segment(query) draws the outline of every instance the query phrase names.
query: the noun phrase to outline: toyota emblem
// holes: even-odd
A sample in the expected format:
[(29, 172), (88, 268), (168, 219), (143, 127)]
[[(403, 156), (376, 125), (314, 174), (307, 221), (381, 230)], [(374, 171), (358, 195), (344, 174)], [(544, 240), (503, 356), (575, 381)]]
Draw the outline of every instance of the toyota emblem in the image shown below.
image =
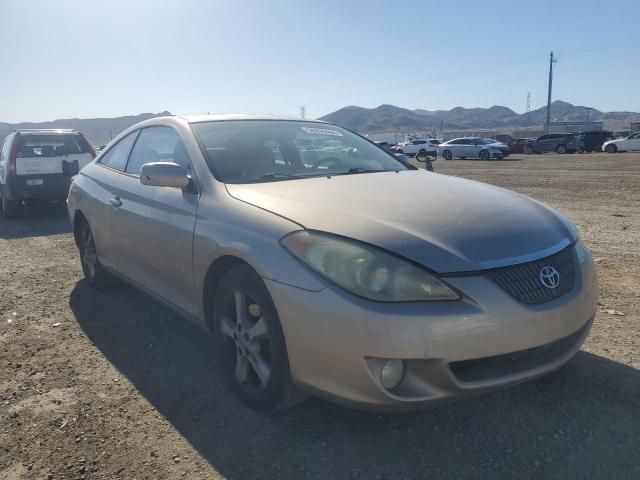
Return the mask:
[(560, 276), (557, 270), (550, 266), (545, 266), (540, 270), (539, 277), (541, 284), (546, 287), (550, 289), (554, 289), (558, 287), (560, 282)]

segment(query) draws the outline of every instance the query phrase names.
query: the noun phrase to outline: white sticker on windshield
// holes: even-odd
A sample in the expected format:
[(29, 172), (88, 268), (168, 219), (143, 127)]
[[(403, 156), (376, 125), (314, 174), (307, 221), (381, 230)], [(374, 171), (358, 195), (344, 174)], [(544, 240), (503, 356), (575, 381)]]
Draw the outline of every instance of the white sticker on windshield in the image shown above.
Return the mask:
[(326, 135), (335, 136), (344, 136), (341, 132), (334, 130), (322, 128), (308, 127), (300, 127), (306, 132), (312, 134)]

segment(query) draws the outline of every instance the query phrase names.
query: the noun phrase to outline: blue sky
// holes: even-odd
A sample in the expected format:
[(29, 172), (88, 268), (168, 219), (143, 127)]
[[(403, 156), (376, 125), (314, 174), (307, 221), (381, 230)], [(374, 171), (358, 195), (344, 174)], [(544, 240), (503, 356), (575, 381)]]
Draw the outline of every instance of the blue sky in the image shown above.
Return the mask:
[(504, 105), (523, 113), (529, 91), (533, 109), (545, 104), (549, 50), (558, 54), (553, 98), (604, 110), (640, 110), (640, 39), (638, 32), (640, 1), (473, 1), (247, 0), (75, 0), (0, 0), (0, 121), (10, 122), (77, 117), (103, 117), (169, 110), (174, 113), (241, 112), (297, 114), (300, 105), (305, 105), (310, 119), (347, 105), (373, 107), (386, 102), (408, 108), (442, 109)]

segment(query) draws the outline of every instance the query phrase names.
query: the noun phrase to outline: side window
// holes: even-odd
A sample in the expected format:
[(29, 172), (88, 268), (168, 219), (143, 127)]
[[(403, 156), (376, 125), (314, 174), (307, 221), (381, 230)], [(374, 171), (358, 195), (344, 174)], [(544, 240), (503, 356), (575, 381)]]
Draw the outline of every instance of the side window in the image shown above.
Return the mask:
[(459, 144), (464, 145), (471, 145), (474, 143), (471, 140), (467, 139), (462, 139), (458, 141)]
[(414, 142), (416, 143), (414, 144), (420, 145), (424, 144), (427, 142), (423, 140), (419, 140)]
[(127, 162), (127, 159), (132, 146), (135, 140), (138, 135), (139, 131), (134, 131), (125, 137), (112, 147), (100, 158), (99, 163), (103, 164), (112, 168), (123, 171)]
[(185, 170), (189, 170), (189, 162), (187, 153), (183, 143), (175, 130), (169, 127), (147, 127), (142, 130), (135, 144), (126, 167), (126, 172), (132, 174), (139, 175), (142, 165), (146, 163), (163, 161), (164, 162), (173, 162), (182, 166)]
[(544, 141), (548, 139), (549, 137), (549, 135), (544, 135), (540, 137), (539, 136), (538, 141)]

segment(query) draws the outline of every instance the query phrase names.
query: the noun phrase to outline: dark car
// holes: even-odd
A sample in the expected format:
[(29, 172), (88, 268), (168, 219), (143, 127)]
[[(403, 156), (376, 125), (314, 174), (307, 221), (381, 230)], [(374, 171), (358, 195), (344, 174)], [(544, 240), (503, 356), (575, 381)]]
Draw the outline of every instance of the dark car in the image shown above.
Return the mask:
[(595, 131), (591, 132), (587, 132), (576, 135), (580, 143), (580, 150), (585, 151), (589, 153), (594, 151), (597, 152), (601, 152), (603, 143), (614, 138), (613, 132), (607, 131)]
[(510, 153), (524, 153), (524, 147), (526, 143), (536, 139), (526, 138), (519, 138), (514, 140), (508, 144)]
[(574, 153), (581, 148), (579, 140), (575, 134), (559, 133), (561, 134), (547, 134), (524, 144), (524, 153), (530, 154), (535, 153), (542, 153), (555, 151), (560, 154), (569, 153)]

